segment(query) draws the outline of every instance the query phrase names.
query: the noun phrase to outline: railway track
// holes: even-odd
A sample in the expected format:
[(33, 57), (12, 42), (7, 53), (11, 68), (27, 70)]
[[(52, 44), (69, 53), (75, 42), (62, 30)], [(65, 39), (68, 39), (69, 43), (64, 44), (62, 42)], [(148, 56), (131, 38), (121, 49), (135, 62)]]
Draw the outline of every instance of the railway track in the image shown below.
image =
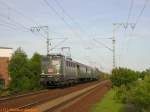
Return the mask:
[(21, 94), (16, 95), (4, 96), (0, 97), (0, 102), (4, 102), (5, 101), (14, 99), (24, 97), (30, 96), (31, 95), (40, 94), (48, 91), (46, 88), (45, 90), (41, 90), (33, 92)]
[(89, 94), (96, 90), (98, 87), (98, 86), (102, 86), (103, 88), (108, 86), (108, 82), (110, 85), (110, 81), (104, 81), (97, 84), (93, 85), (92, 85), (81, 90), (76, 91), (67, 95), (60, 97), (58, 97), (58, 98), (45, 103), (34, 107), (41, 112), (61, 112), (62, 109), (70, 105), (76, 101)]
[[(4, 100), (3, 98), (3, 102), (0, 102), (0, 107), (13, 108), (21, 109), (25, 109), (34, 108), (41, 112), (42, 111), (49, 111), (51, 112), (56, 110), (60, 107), (75, 99), (80, 97), (91, 92), (92, 90), (93, 92), (95, 88), (100, 85), (104, 85), (108, 83), (107, 81), (103, 81), (101, 82), (94, 82), (85, 84), (77, 85), (78, 86), (62, 89), (56, 89), (39, 93), (40, 94), (33, 94), (21, 96), (16, 97), (10, 100), (6, 99)], [(16, 103), (13, 103), (14, 102)]]

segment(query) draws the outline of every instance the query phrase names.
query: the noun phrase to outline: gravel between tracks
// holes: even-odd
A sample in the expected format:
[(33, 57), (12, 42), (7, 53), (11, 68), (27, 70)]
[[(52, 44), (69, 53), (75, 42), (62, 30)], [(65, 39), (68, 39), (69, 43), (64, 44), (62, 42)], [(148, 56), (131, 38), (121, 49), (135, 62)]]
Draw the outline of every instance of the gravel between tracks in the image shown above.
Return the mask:
[(90, 112), (91, 109), (93, 105), (100, 101), (106, 93), (110, 88), (111, 86), (111, 82), (109, 81), (106, 82), (97, 87), (96, 90), (95, 90), (89, 94), (85, 96), (81, 97), (83, 98), (77, 99), (77, 101), (73, 102), (69, 105), (63, 108), (58, 109), (56, 112)]

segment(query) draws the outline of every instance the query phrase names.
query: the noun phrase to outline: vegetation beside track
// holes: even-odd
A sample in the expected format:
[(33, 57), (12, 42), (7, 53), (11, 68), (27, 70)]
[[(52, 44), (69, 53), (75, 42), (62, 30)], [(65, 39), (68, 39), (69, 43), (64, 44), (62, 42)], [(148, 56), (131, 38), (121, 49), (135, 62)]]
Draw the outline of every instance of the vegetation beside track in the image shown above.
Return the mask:
[(18, 48), (14, 53), (12, 56), (12, 57), (9, 64), (9, 72), (11, 79), (11, 80), (8, 91), (9, 91), (9, 94), (11, 94), (30, 91), (36, 90), (39, 90), (41, 88), (39, 83), (41, 70), (41, 66), (40, 55), (37, 53), (34, 54), (31, 59), (29, 59), (25, 52), (20, 48)]
[(114, 99), (115, 94), (115, 90), (113, 89), (111, 89), (104, 97), (102, 100), (103, 101), (98, 102), (97, 104), (93, 106), (91, 112), (119, 112), (123, 105), (122, 103), (118, 102)]
[(150, 112), (150, 73), (150, 69), (148, 69), (142, 72), (134, 71), (130, 69), (124, 68), (117, 68), (113, 70), (111, 75), (110, 76), (111, 81), (113, 86), (111, 91), (105, 96), (101, 103), (99, 103), (94, 107), (92, 111), (95, 112)]
[(150, 112), (150, 78), (150, 69), (148, 70), (142, 71), (144, 72), (139, 72), (124, 68), (117, 68), (112, 71), (112, 73), (111, 78), (114, 90), (115, 90), (115, 97), (116, 101), (121, 102), (119, 103), (124, 103), (124, 105), (121, 110), (121, 112)]

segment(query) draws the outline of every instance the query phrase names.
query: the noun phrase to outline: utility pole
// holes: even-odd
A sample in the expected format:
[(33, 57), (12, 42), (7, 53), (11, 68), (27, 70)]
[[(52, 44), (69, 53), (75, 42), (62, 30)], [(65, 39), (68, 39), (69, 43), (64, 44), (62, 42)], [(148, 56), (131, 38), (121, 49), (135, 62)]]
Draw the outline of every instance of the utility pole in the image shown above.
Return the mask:
[(115, 41), (116, 43), (115, 36), (115, 28), (114, 27), (115, 25), (113, 23), (113, 32), (112, 43), (113, 47), (112, 45), (113, 49), (112, 48), (113, 53), (113, 70), (116, 66), (115, 59), (116, 58), (115, 55)]
[(46, 43), (47, 51), (47, 57), (50, 53), (50, 45), (51, 45), (49, 37), (49, 27), (47, 26), (34, 26), (36, 27), (31, 27), (31, 31), (34, 32), (40, 32), (41, 30), (44, 31), (45, 35), (46, 33), (46, 37), (44, 35), (44, 38), (46, 38)]
[(113, 54), (113, 69), (116, 68), (116, 36), (115, 35), (117, 28), (122, 27), (126, 30), (128, 27), (129, 25), (133, 31), (134, 29), (136, 24), (134, 23), (114, 23), (113, 26), (113, 31), (112, 44), (113, 50), (112, 48)]

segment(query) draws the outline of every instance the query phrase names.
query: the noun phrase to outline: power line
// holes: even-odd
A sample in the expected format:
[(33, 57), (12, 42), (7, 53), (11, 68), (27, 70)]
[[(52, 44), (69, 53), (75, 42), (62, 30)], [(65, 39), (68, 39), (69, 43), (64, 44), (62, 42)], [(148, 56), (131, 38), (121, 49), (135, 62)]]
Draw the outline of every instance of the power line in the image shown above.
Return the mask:
[[(16, 8), (13, 8), (9, 5), (2, 1), (0, 1), (0, 2), (8, 8), (10, 9), (21, 16), (25, 18), (27, 19), (25, 20), (28, 20), (32, 22), (33, 24), (34, 22), (36, 26), (40, 26), (35, 22), (36, 21), (32, 19), (23, 14), (20, 10), (19, 12)], [(11, 19), (10, 18), (10, 16), (8, 20), (11, 20), (15, 23), (16, 24), (17, 24), (23, 28), (30, 31), (30, 28), (28, 28), (25, 26), (17, 22), (11, 18)], [(45, 36), (41, 33), (39, 32), (40, 35), (45, 38)], [(6, 19), (6, 16), (5, 17)], [(32, 33), (33, 33), (33, 32), (32, 31)]]
[[(138, 22), (139, 24), (140, 19), (143, 14), (146, 7), (149, 1), (150, 0), (145, 0), (144, 5), (141, 10), (138, 16), (137, 15), (137, 20), (136, 18), (134, 25), (135, 23), (134, 27), (138, 27), (137, 26)], [(126, 41), (129, 42), (129, 39)], [(131, 35), (133, 33), (132, 31)], [(127, 48), (128, 50), (128, 45)], [(134, 29), (135, 29), (136, 28), (134, 28)]]
[[(11, 21), (15, 24), (17, 24), (23, 28), (27, 30), (28, 30), (30, 29), (24, 26), (25, 25), (18, 23), (20, 22), (17, 22), (13, 19), (12, 18), (8, 20)], [(0, 15), (1, 17), (6, 18), (8, 18), (4, 15)], [(11, 24), (12, 26), (12, 23)], [(14, 26), (15, 26), (15, 25), (14, 24)]]
[[(15, 24), (8, 22), (7, 22), (3, 20), (0, 21), (3, 23), (0, 23), (1, 25), (6, 27), (11, 28), (14, 30), (18, 30), (17, 29), (18, 26)], [(0, 16), (1, 16), (1, 15), (0, 14)]]
[[(0, 23), (0, 26), (2, 26), (12, 30), (16, 30), (16, 28), (8, 25), (6, 24)], [(7, 31), (8, 31), (8, 30), (7, 29)]]
[[(130, 20), (132, 11), (134, 4), (134, 0), (131, 0), (129, 8), (129, 10), (127, 18), (125, 30), (125, 35), (126, 33), (127, 25), (128, 25)], [(122, 48), (119, 58), (120, 59), (124, 49), (122, 45), (122, 47), (121, 50)], [(130, 24), (131, 24), (131, 23), (130, 22)], [(122, 41), (122, 43), (123, 43), (123, 42)]]
[[(35, 35), (35, 33), (34, 33), (29, 29), (31, 28), (29, 28), (24, 25), (20, 23), (15, 21), (14, 19), (10, 18), (9, 21), (11, 21), (11, 24), (9, 24), (14, 26), (17, 25), (26, 30), (27, 31), (28, 31)], [(4, 15), (0, 15), (1, 17), (6, 18), (8, 18)], [(38, 34), (42, 35), (40, 36), (45, 38), (45, 36), (40, 33)], [(13, 21), (14, 25), (12, 23)]]
[(67, 38), (63, 40), (50, 49), (51, 50), (55, 49), (59, 46), (63, 44), (68, 38)]
[(127, 23), (128, 23), (130, 19), (133, 7), (134, 3), (134, 0), (131, 0), (131, 4), (130, 5), (128, 15), (126, 24)]
[(137, 25), (138, 24), (141, 17), (149, 1), (150, 0), (145, 0), (145, 1), (144, 5), (139, 14), (137, 18), (135, 24), (136, 22), (136, 27)]
[(112, 49), (103, 43), (99, 41), (95, 40), (97, 39), (92, 39), (97, 43), (100, 44), (109, 50), (112, 51)]
[(73, 31), (71, 25), (70, 27), (70, 23), (69, 25), (68, 23), (65, 19), (65, 18), (60, 15), (57, 11), (47, 0), (43, 0), (45, 3), (56, 15), (65, 23), (67, 27)]
[[(91, 36), (87, 35), (85, 31), (77, 21), (75, 21), (75, 19), (67, 13), (63, 7), (60, 3), (60, 2), (57, 1), (59, 0), (53, 0), (62, 11), (66, 17), (68, 17), (72, 22), (73, 23), (79, 28), (80, 32), (82, 32), (84, 34), (85, 32), (85, 36), (86, 34), (88, 38), (89, 37)], [(81, 38), (81, 39), (83, 42), (85, 41)]]
[[(80, 31), (80, 32), (84, 34), (85, 32), (85, 36), (86, 34), (88, 38), (89, 37), (91, 36), (87, 35), (85, 31), (77, 21), (75, 21), (75, 19), (67, 13), (63, 7), (60, 3), (60, 2), (57, 1), (59, 0), (53, 0), (61, 10), (64, 16), (68, 17), (72, 22), (73, 23), (77, 26)], [(80, 39), (82, 42), (85, 42), (81, 36)], [(83, 46), (82, 44), (83, 48), (85, 47)], [(45, 0), (45, 1), (46, 1), (47, 0)], [(64, 17), (64, 19), (65, 19), (65, 18)]]
[[(68, 23), (64, 17), (60, 15), (58, 11), (46, 0), (43, 0), (46, 5), (59, 17), (62, 22), (63, 20), (63, 24), (64, 22), (65, 24), (73, 33), (73, 35), (74, 33), (76, 37), (79, 37), (82, 42), (84, 42), (82, 37), (79, 36), (77, 32), (73, 31), (75, 30), (71, 28), (73, 27)], [(62, 9), (64, 8), (59, 5), (63, 11), (64, 12), (66, 10)], [(83, 48), (84, 48), (83, 44), (81, 44)], [(68, 14), (67, 13), (67, 15), (68, 15)], [(70, 15), (70, 17), (71, 17), (71, 16)]]
[[(138, 24), (141, 17), (146, 7), (146, 5), (147, 5), (149, 0), (145, 0), (145, 1), (144, 5), (139, 14), (137, 17), (137, 19), (136, 19), (134, 24), (132, 23), (131, 22), (131, 26), (133, 29), (134, 30), (137, 25)], [(129, 10), (127, 21), (127, 25), (130, 18), (133, 7), (134, 3), (134, 0), (132, 0), (131, 3)], [(129, 40), (128, 38), (127, 43)], [(133, 32), (132, 31), (132, 33), (133, 33)], [(120, 53), (120, 55), (121, 55), (121, 54)]]
[(25, 15), (19, 10), (9, 5), (7, 5), (9, 4), (2, 1), (0, 1), (0, 2), (8, 8), (12, 10), (10, 11), (13, 11), (17, 14), (25, 18), (33, 23), (34, 23), (38, 24), (34, 21), (36, 20), (32, 20), (34, 19), (28, 17)]
[(77, 22), (76, 22), (74, 18), (68, 14), (60, 3), (60, 2), (57, 1), (59, 0), (53, 0), (62, 11), (64, 14), (65, 15), (75, 24), (80, 28), (80, 31), (84, 32), (84, 31), (81, 27), (81, 25)]

